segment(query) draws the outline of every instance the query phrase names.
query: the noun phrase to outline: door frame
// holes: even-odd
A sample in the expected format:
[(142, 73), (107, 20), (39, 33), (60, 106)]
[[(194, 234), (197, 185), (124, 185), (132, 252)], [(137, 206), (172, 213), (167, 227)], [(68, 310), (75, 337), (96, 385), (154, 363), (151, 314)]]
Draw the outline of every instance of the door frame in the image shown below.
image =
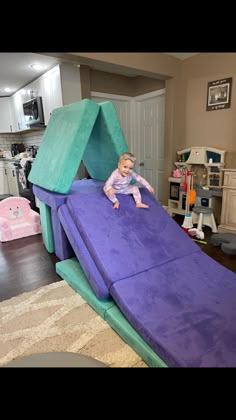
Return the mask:
[(91, 91), (90, 93), (92, 101), (92, 96), (95, 96), (106, 99), (114, 99), (121, 100), (129, 102), (130, 106), (130, 118), (129, 122), (131, 129), (130, 131), (129, 148), (139, 160), (140, 162), (140, 154), (136, 144), (135, 140), (137, 136), (137, 119), (135, 102), (141, 100), (150, 99), (158, 96), (165, 95), (166, 89), (164, 88), (150, 92), (133, 97), (129, 96), (114, 94)]
[[(138, 162), (142, 161), (140, 154), (140, 147), (139, 140), (140, 136), (138, 130), (139, 130), (138, 119), (139, 118), (138, 103), (139, 102), (149, 99), (156, 98), (163, 95), (165, 99), (166, 88), (161, 89), (150, 92), (132, 97), (131, 96), (119, 95), (114, 94), (91, 91), (91, 100), (95, 96), (99, 98), (103, 98), (106, 100), (120, 100), (126, 102), (128, 102), (129, 106), (129, 114), (130, 134), (129, 143), (126, 138), (126, 140), (130, 151), (136, 156), (137, 160), (137, 170), (139, 173), (138, 166)], [(136, 141), (138, 137), (138, 142)]]
[(125, 138), (126, 141), (130, 151), (131, 149), (132, 151), (133, 141), (133, 131), (135, 131), (136, 130), (131, 130), (133, 118), (132, 117), (132, 105), (131, 103), (132, 97), (123, 95), (112, 94), (108, 93), (104, 93), (93, 91), (92, 90), (90, 94), (91, 96), (91, 100), (93, 100), (93, 96), (95, 96), (102, 99), (103, 98), (106, 100), (118, 100), (129, 103), (128, 104), (129, 110), (129, 117), (127, 121), (128, 121), (129, 127), (129, 133), (130, 131), (129, 139)]
[(142, 101), (142, 100), (154, 98), (160, 96), (165, 95), (165, 88), (158, 90), (139, 95), (131, 98), (131, 109), (130, 113), (131, 117), (131, 128), (132, 126), (135, 128), (132, 132), (131, 139), (132, 150), (134, 154), (141, 163), (142, 160), (140, 154), (140, 150), (135, 140), (137, 138), (138, 116), (136, 105), (136, 102)]
[(119, 95), (115, 94), (104, 93), (93, 91), (91, 91), (90, 94), (91, 98), (93, 96), (102, 97), (100, 98), (116, 99), (125, 100), (130, 101), (128, 100), (132, 99), (132, 97), (123, 95)]

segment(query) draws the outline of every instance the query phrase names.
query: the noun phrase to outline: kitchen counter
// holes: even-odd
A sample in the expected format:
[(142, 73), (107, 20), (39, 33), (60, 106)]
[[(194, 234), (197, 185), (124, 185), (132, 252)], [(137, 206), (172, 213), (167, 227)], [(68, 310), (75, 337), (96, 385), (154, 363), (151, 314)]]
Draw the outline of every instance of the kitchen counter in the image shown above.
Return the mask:
[(10, 162), (14, 163), (14, 162), (18, 163), (21, 161), (19, 159), (15, 159), (11, 158), (12, 159), (8, 158), (0, 158), (0, 161), (3, 162)]

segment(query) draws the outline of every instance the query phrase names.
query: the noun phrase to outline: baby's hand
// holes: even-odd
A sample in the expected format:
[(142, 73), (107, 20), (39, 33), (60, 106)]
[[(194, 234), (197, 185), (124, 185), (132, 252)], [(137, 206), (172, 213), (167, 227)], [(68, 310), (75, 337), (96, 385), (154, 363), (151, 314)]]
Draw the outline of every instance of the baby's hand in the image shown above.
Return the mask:
[(150, 190), (148, 191), (154, 194), (154, 189), (151, 185), (149, 188), (146, 189)]
[(118, 209), (119, 207), (119, 201), (118, 200), (113, 204), (113, 208)]
[(115, 195), (116, 191), (114, 188), (110, 188), (107, 192), (108, 197), (113, 197)]

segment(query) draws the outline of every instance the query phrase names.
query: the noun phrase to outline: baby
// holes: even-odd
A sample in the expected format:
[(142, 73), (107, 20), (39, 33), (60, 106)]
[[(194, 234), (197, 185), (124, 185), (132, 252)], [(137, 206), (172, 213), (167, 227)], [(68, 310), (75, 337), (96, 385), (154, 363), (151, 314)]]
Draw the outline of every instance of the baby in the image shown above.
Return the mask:
[(132, 194), (136, 204), (136, 208), (147, 208), (150, 207), (142, 202), (141, 195), (139, 189), (136, 185), (130, 185), (131, 180), (134, 179), (148, 189), (152, 193), (154, 193), (154, 189), (146, 180), (136, 173), (133, 170), (136, 160), (135, 156), (132, 153), (126, 152), (121, 154), (118, 164), (118, 169), (114, 170), (106, 182), (103, 189), (106, 195), (113, 204), (113, 208), (119, 209), (119, 202), (115, 194)]

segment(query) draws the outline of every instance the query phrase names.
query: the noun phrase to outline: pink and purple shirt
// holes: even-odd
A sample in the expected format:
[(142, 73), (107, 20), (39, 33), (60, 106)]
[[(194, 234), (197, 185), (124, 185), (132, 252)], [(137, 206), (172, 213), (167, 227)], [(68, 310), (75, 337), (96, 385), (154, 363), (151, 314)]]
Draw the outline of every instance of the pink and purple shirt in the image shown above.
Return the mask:
[(120, 174), (119, 169), (115, 169), (112, 173), (106, 182), (104, 186), (104, 191), (107, 192), (110, 188), (114, 188), (118, 193), (122, 193), (125, 192), (130, 183), (132, 179), (134, 179), (145, 187), (150, 188), (151, 187), (149, 183), (142, 177), (133, 171), (128, 175), (124, 177)]

